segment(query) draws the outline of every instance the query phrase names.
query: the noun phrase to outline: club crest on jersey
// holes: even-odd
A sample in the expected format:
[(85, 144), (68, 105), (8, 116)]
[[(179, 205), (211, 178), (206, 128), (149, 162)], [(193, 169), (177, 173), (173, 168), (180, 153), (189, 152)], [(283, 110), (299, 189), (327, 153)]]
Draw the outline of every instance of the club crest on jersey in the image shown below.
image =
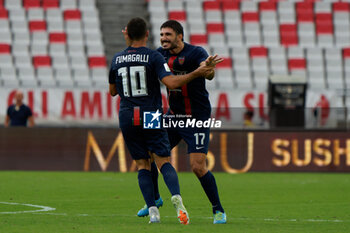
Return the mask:
[(185, 58), (186, 57), (179, 57), (178, 60), (179, 64), (182, 65), (184, 64)]

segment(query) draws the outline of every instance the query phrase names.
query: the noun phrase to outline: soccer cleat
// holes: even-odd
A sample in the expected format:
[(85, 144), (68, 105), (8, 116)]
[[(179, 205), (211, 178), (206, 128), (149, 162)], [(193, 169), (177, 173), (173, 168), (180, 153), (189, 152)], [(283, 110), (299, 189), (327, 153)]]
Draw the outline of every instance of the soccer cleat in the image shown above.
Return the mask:
[(150, 219), (149, 223), (159, 223), (160, 221), (160, 216), (158, 208), (155, 206), (153, 206), (148, 209), (150, 217)]
[(223, 212), (217, 210), (215, 214), (214, 215), (214, 219), (213, 224), (225, 224), (226, 222), (226, 214)]
[[(148, 216), (149, 214), (149, 209), (148, 209), (146, 204), (143, 208), (138, 211), (137, 216), (142, 217)], [(156, 205), (158, 208), (162, 206), (163, 205), (163, 201), (161, 197), (155, 201)]]
[(173, 204), (176, 209), (178, 218), (180, 223), (185, 225), (189, 224), (190, 220), (189, 221), (189, 216), (187, 211), (183, 204), (182, 199), (180, 195), (176, 195), (172, 196), (171, 200)]

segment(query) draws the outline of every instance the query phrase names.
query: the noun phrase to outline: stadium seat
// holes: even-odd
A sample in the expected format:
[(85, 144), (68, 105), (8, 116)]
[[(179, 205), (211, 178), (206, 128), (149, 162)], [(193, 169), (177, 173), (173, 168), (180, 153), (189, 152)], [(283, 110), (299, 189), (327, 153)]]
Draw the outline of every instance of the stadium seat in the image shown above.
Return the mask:
[(36, 73), (37, 79), (41, 87), (55, 87), (57, 84), (55, 79), (53, 75), (53, 71), (51, 67), (45, 66), (41, 66), (36, 68)]
[(9, 44), (2, 44), (1, 42), (0, 47), (0, 55), (7, 54), (11, 54), (11, 45)]
[(190, 39), (190, 43), (196, 45), (206, 45), (208, 44), (207, 35), (203, 34), (191, 34)]
[[(64, 18), (64, 20), (68, 21), (71, 20), (81, 20), (81, 11), (79, 9), (75, 9), (70, 7), (71, 8), (66, 8), (68, 9), (63, 12)], [(70, 2), (70, 0), (65, 1), (68, 2)], [(72, 2), (74, 2), (73, 0)], [(62, 2), (61, 3), (62, 5)]]
[(0, 17), (1, 21), (3, 19), (8, 19), (9, 17), (8, 10), (3, 8), (0, 8)]
[(41, 1), (39, 0), (23, 0), (23, 4), (24, 8), (28, 9), (31, 8), (40, 8), (41, 6)]
[(28, 45), (26, 44), (22, 44), (18, 43), (20, 44), (13, 44), (12, 47), (12, 53), (15, 57), (18, 56), (28, 56), (28, 57), (30, 56), (29, 53)]
[(95, 68), (106, 67), (106, 58), (104, 56), (100, 57), (96, 56), (97, 57), (89, 57), (88, 59), (88, 63), (90, 68)]
[(69, 62), (67, 57), (63, 56), (55, 56), (57, 57), (52, 57), (52, 67), (56, 69), (65, 69), (70, 70), (70, 67)]
[(299, 45), (298, 44), (298, 42), (297, 29), (296, 24), (280, 24), (280, 36), (281, 44), (286, 47)]
[(86, 10), (92, 10), (96, 9), (96, 4), (95, 0), (79, 0), (79, 9)]
[(6, 87), (17, 88), (19, 85), (19, 81), (16, 76), (16, 71), (14, 67), (1, 67), (0, 74), (0, 79), (2, 83), (2, 85)]
[(70, 64), (73, 69), (86, 69), (88, 70), (87, 60), (86, 62), (85, 58), (82, 58), (78, 56), (74, 57), (70, 57)]
[(31, 57), (27, 56), (23, 56), (19, 55), (14, 58), (14, 59), (16, 67), (23, 68), (32, 68), (33, 66)]
[(48, 9), (55, 8), (59, 8), (59, 0), (42, 0), (42, 5), (43, 9), (47, 10)]
[(77, 4), (77, 0), (60, 0), (60, 7), (62, 10), (71, 9), (76, 9), (78, 7)]
[(5, 3), (5, 8), (8, 9), (20, 9), (22, 6), (22, 0), (6, 0)]
[(70, 88), (74, 87), (74, 82), (72, 78), (71, 70), (66, 68), (56, 68), (54, 74), (55, 74), (55, 78), (57, 81), (59, 87), (63, 87)]
[(44, 67), (51, 67), (51, 58), (48, 56), (34, 56), (33, 59), (33, 65), (35, 68)]
[(91, 80), (89, 76), (89, 73), (88, 69), (73, 69), (73, 78), (75, 86), (82, 87), (88, 87), (92, 86), (92, 84)]
[(46, 31), (47, 27), (46, 26), (46, 21), (34, 20), (29, 22), (29, 28), (30, 32), (39, 31)]
[(32, 87), (30, 88), (36, 87), (38, 86), (38, 82), (35, 76), (35, 71), (33, 67), (22, 67), (18, 68), (18, 76), (20, 83), (21, 86), (26, 87)]
[(91, 69), (91, 78), (94, 86), (97, 87), (101, 87), (106, 88), (108, 84), (107, 76), (108, 78), (107, 69), (104, 67), (97, 67), (93, 69)]

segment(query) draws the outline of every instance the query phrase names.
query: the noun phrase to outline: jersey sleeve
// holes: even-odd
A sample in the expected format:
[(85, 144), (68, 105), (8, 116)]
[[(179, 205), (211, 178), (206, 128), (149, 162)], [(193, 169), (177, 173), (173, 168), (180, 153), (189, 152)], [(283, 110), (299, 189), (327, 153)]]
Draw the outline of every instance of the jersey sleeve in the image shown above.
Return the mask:
[(115, 62), (115, 58), (113, 58), (110, 66), (109, 75), (109, 84), (115, 84), (116, 82), (116, 69)]
[(164, 58), (159, 52), (155, 52), (153, 58), (153, 60), (155, 71), (158, 76), (159, 80), (161, 80), (165, 77), (171, 75), (173, 75), (167, 63)]
[(194, 60), (195, 60), (198, 66), (199, 66), (201, 62), (205, 61), (208, 57), (209, 56), (207, 52), (204, 48), (200, 47), (197, 47), (196, 50), (195, 56)]
[(30, 107), (27, 107), (27, 116), (30, 117), (33, 115), (32, 111)]

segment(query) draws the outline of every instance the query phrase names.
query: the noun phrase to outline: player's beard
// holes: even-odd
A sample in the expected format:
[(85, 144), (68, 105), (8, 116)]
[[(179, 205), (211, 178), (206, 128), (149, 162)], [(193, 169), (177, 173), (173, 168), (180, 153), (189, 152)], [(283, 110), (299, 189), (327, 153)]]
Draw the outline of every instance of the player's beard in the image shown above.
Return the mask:
[[(173, 41), (165, 40), (167, 41), (162, 41), (161, 44), (163, 49), (166, 50), (172, 50), (177, 48), (178, 47), (177, 42), (178, 41)], [(166, 42), (170, 44), (171, 45), (167, 48), (164, 48), (163, 45), (164, 42)]]

